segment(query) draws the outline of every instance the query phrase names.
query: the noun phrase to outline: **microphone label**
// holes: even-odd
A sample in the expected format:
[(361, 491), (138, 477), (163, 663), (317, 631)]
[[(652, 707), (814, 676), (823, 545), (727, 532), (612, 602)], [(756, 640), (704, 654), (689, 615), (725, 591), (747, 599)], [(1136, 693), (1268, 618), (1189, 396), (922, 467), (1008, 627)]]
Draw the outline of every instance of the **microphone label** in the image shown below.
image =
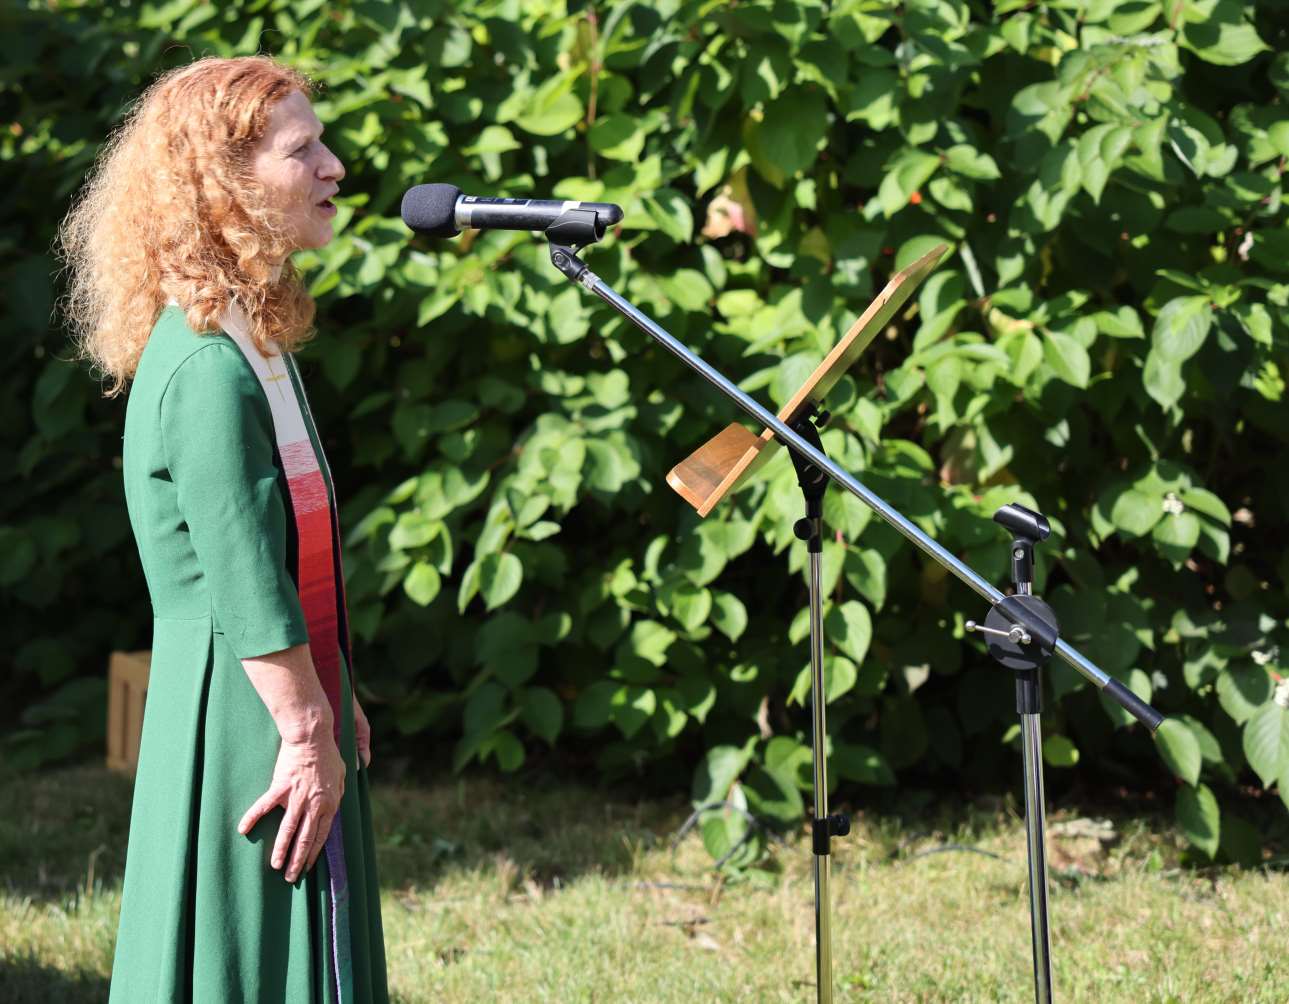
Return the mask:
[(463, 203), (513, 206), (526, 205), (531, 200), (509, 198), (489, 197), (463, 196), (461, 200)]

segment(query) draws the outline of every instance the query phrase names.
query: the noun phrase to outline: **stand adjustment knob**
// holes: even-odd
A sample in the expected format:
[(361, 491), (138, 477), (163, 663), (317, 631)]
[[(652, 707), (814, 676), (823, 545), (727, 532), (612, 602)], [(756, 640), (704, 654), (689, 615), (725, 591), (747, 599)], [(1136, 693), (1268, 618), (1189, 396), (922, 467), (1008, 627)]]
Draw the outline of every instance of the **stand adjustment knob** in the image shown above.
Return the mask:
[(1012, 642), (1027, 645), (1032, 641), (1031, 637), (1025, 629), (1019, 625), (1013, 625), (1010, 629), (1005, 631), (983, 626), (972, 620), (967, 620), (964, 625), (967, 632), (976, 632), (994, 635), (1005, 638)]
[(831, 848), (831, 838), (847, 835), (850, 831), (851, 825), (848, 816), (843, 813), (836, 813), (824, 818), (815, 818), (812, 823), (812, 834), (813, 854), (821, 856), (830, 854)]

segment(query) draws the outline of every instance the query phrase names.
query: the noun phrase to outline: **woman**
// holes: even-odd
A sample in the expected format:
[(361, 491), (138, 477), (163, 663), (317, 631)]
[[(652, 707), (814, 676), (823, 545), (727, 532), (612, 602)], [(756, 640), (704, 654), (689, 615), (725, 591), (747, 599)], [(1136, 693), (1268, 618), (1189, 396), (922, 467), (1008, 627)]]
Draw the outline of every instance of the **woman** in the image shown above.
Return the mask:
[(116, 395), (130, 382), (123, 451), (125, 496), (155, 614), (151, 673), (136, 782), (111, 995), (113, 1004), (156, 1002), (385, 1002), (387, 989), (366, 772), (370, 757), (370, 729), (350, 685), (348, 633), (333, 487), (291, 352), (309, 338), (314, 306), (288, 260), (292, 251), (327, 244), (343, 167), (324, 144), (304, 77), (266, 58), (204, 59), (157, 80), (101, 153), (95, 172), (59, 235), (71, 278), (65, 307), (87, 355), (105, 372)]

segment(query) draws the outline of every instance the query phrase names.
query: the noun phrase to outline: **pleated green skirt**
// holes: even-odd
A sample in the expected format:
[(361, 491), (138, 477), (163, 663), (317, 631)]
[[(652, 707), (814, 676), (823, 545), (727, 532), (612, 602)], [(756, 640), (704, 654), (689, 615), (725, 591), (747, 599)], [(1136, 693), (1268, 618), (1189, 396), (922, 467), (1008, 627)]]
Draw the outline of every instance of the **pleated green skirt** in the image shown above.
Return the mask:
[[(384, 1004), (388, 998), (367, 776), (358, 769), (347, 666), (343, 675), (341, 749), (347, 766), (346, 785), (340, 810), (348, 888), (347, 903), (332, 904), (326, 854), (293, 885), (268, 863), (282, 812), (276, 809), (245, 838), (235, 830), (242, 815), (268, 787), (280, 743), (273, 721), (223, 635), (212, 630), (210, 617), (190, 620), (157, 619), (138, 773), (135, 785), (119, 931), (111, 988), (111, 1004), (190, 1002), (197, 1004)], [(333, 906), (347, 912), (348, 945), (332, 944)], [(204, 670), (191, 657), (204, 649), (208, 652)], [(342, 968), (339, 999), (336, 984), (337, 961)]]

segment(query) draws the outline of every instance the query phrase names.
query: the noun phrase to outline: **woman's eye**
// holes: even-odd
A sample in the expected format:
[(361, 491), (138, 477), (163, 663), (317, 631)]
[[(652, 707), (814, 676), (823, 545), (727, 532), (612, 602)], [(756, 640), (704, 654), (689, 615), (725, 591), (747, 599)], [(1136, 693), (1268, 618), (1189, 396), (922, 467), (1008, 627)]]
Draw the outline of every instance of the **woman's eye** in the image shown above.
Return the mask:
[(310, 143), (306, 142), (292, 151), (292, 156), (298, 156), (304, 154), (309, 149)]

